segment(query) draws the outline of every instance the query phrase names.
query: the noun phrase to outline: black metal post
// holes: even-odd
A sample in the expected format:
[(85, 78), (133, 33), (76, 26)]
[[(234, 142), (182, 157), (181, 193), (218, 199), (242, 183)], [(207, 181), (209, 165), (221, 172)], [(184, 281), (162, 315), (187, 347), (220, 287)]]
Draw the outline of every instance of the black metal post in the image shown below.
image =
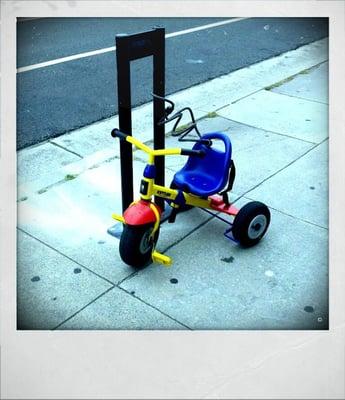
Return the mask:
[[(161, 97), (165, 97), (165, 30), (161, 28), (155, 31), (154, 44), (155, 53), (153, 59), (153, 92)], [(165, 110), (165, 106), (164, 102), (154, 98), (153, 102), (154, 108), (153, 118), (154, 134), (154, 149), (165, 149), (165, 125), (163, 124), (159, 126), (158, 123), (164, 115)], [(156, 173), (156, 183), (163, 186), (165, 182), (165, 157), (158, 157), (155, 159)], [(164, 200), (161, 198), (155, 197), (155, 203), (164, 211)]]
[[(127, 134), (132, 135), (131, 102), (130, 77), (130, 62), (127, 43), (126, 39), (126, 35), (118, 35), (116, 39), (117, 76), (118, 100), (119, 129)], [(123, 212), (133, 200), (133, 167), (132, 146), (128, 142), (120, 141), (120, 154), (121, 176), (122, 201)]]
[[(116, 36), (117, 81), (118, 83), (118, 101), (119, 129), (129, 135), (132, 135), (131, 98), (130, 61), (149, 56), (153, 56), (153, 92), (161, 97), (165, 96), (165, 28), (158, 28), (146, 32), (128, 35), (122, 34)], [(120, 142), (121, 172), (122, 206), (123, 211), (128, 207), (133, 200), (133, 169), (132, 148), (130, 144), (126, 142)], [(164, 125), (158, 127), (158, 122), (164, 115), (164, 102), (154, 99), (153, 104), (154, 149), (162, 149), (165, 145), (165, 129)], [(158, 157), (155, 162), (157, 173), (156, 182), (161, 185), (164, 185), (164, 157)], [(160, 207), (164, 210), (164, 199), (154, 199)]]

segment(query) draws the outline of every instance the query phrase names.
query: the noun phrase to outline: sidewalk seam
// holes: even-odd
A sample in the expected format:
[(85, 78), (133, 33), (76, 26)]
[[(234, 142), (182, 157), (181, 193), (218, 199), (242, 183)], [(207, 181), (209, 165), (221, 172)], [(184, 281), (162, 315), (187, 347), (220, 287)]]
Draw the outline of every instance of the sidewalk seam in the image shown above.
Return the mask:
[(178, 244), (196, 231), (200, 228), (205, 225), (211, 220), (216, 217), (213, 215), (205, 220), (190, 231), (184, 236), (179, 239), (178, 239), (173, 243), (165, 248), (163, 251), (163, 253), (167, 252), (169, 250), (173, 247)]
[(109, 288), (91, 301), (82, 307), (63, 321), (53, 328), (50, 330), (56, 330), (64, 324), (72, 319), (77, 315), (110, 291), (116, 289), (118, 289), (124, 292), (128, 295), (133, 297), (140, 302), (153, 309), (166, 317), (170, 319), (189, 330), (193, 330), (190, 327), (179, 321), (168, 314), (167, 314), (153, 305), (134, 295), (129, 292), (125, 289), (117, 285), (114, 286)]
[(228, 120), (234, 123), (239, 124), (252, 128), (259, 130), (277, 135), (291, 139), (297, 140), (302, 142), (314, 145), (317, 145), (321, 143), (313, 142), (292, 136), (286, 135), (288, 134), (283, 134), (275, 131), (269, 130), (245, 123), (230, 119), (224, 116), (220, 115), (220, 117)]
[(123, 291), (127, 294), (133, 297), (147, 306), (152, 308), (154, 309), (163, 315), (183, 326), (189, 330), (192, 330), (192, 328), (191, 328), (185, 324), (179, 321), (173, 317), (161, 310), (155, 306), (149, 303), (137, 296), (133, 294), (132, 294), (125, 289), (119, 286), (115, 286), (118, 288)]
[[(186, 234), (182, 237), (176, 240), (177, 241), (167, 246), (162, 252), (163, 253), (165, 253), (173, 247), (182, 241), (186, 238), (191, 234), (195, 232), (196, 230), (200, 228), (212, 219), (215, 217), (213, 216), (211, 216)], [(131, 279), (138, 275), (140, 271), (135, 271), (136, 272), (134, 272), (123, 279), (117, 284), (119, 285), (123, 284), (122, 283)], [(146, 267), (144, 267), (141, 271), (144, 270), (145, 270)]]
[[(119, 286), (124, 282), (138, 275), (140, 271), (134, 271), (134, 272), (130, 274), (121, 280), (119, 281), (117, 285)], [(147, 267), (145, 267), (140, 270), (143, 270)]]
[(316, 144), (305, 152), (299, 156), (294, 160), (290, 162), (286, 165), (266, 178), (259, 183), (255, 185), (255, 186), (243, 193), (241, 197), (243, 197), (258, 187), (263, 183), (270, 179), (274, 176), (281, 172), (299, 160), (307, 154), (328, 140), (329, 139), (328, 137)]
[[(53, 328), (50, 330), (55, 330), (73, 318), (82, 311), (90, 305), (96, 301), (104, 295), (115, 288), (117, 286), (112, 286), (102, 293), (95, 298), (91, 301), (81, 308), (76, 312), (63, 321)], [(78, 330), (80, 330), (79, 328)]]
[[(278, 87), (282, 85), (286, 82), (291, 80), (304, 73), (315, 68), (315, 69), (321, 65), (327, 62), (329, 62), (329, 58), (309, 68), (307, 68), (285, 78), (273, 84), (274, 85), (278, 85), (276, 86)], [(226, 107), (232, 104), (234, 104), (262, 90), (272, 91), (271, 90), (273, 88), (269, 88), (273, 85), (268, 85), (269, 86), (264, 86), (259, 89), (252, 92), (240, 98), (235, 100), (228, 105), (223, 106), (222, 108)]]
[[(288, 213), (278, 209), (271, 206), (269, 206), (269, 208), (278, 212), (285, 215), (302, 222), (312, 225), (316, 227), (324, 230), (329, 231), (329, 228), (317, 224), (313, 222), (308, 221), (296, 216), (292, 215)], [(248, 196), (241, 196), (251, 200), (255, 200)]]
[(292, 80), (300, 75), (304, 75), (310, 72), (315, 69), (316, 69), (323, 64), (329, 62), (329, 58), (327, 58), (327, 59), (320, 62), (319, 63), (312, 66), (294, 74), (275, 83), (271, 85), (266, 86), (265, 88), (266, 90), (270, 90), (274, 88), (277, 88), (288, 82)]
[(42, 240), (36, 237), (28, 232), (24, 229), (19, 227), (17, 227), (17, 229), (26, 234), (32, 238), (36, 240), (42, 244), (47, 247), (76, 264), (87, 270), (89, 272), (101, 279), (104, 280), (113, 286), (116, 286), (116, 284), (108, 279), (100, 275), (74, 259), (63, 253), (59, 250), (53, 247)]
[(73, 151), (68, 149), (61, 145), (49, 139), (48, 142), (53, 145), (62, 149), (77, 156), (81, 159), (85, 158), (84, 157), (77, 153)]
[(265, 90), (265, 87), (263, 87), (259, 88), (259, 89), (252, 92), (240, 98), (233, 101), (227, 105), (221, 107), (221, 109), (231, 106), (233, 104), (235, 104), (244, 99), (263, 90)]
[(279, 90), (275, 91), (270, 90), (266, 89), (263, 89), (269, 91), (270, 91), (277, 94), (293, 98), (311, 102), (321, 104), (328, 106), (329, 106), (329, 103), (324, 102), (316, 100), (314, 100), (303, 97), (298, 96), (285, 93), (279, 92)]
[[(124, 281), (133, 277), (139, 273), (137, 271), (126, 277), (118, 283), (116, 284), (113, 282), (91, 270), (87, 267), (68, 256), (39, 239), (27, 232), (23, 229), (18, 227), (17, 229), (21, 231), (54, 251), (87, 270), (91, 273), (104, 280), (111, 284), (112, 286), (84, 306), (65, 320), (51, 330), (55, 330), (63, 324), (75, 316), (80, 312), (111, 290), (115, 288), (122, 290), (128, 294), (134, 297), (146, 305), (152, 308), (183, 326), (189, 330), (193, 329), (172, 317), (151, 304), (145, 301), (137, 296), (131, 294), (125, 289), (120, 286)], [(203, 225), (205, 221), (195, 229), (189, 233), (191, 233)], [(215, 217), (212, 216), (206, 222)], [(189, 235), (189, 234), (180, 240), (180, 241)]]
[[(146, 302), (137, 296), (131, 294), (125, 289), (120, 286), (121, 283), (129, 277), (133, 277), (133, 275), (128, 276), (118, 283), (116, 284), (113, 282), (91, 270), (87, 267), (68, 256), (46, 243), (29, 233), (24, 230), (24, 229), (17, 227), (17, 229), (46, 246), (47, 247), (80, 266), (99, 278), (104, 280), (111, 284), (111, 287), (109, 288), (91, 301), (81, 308), (76, 312), (50, 330), (55, 330), (65, 323), (71, 319), (101, 297), (107, 293), (115, 288), (117, 288), (125, 292), (129, 295), (134, 297), (146, 305), (152, 308), (181, 325), (190, 330), (192, 330), (190, 327), (172, 317), (151, 304)], [(137, 272), (133, 273), (137, 275)]]

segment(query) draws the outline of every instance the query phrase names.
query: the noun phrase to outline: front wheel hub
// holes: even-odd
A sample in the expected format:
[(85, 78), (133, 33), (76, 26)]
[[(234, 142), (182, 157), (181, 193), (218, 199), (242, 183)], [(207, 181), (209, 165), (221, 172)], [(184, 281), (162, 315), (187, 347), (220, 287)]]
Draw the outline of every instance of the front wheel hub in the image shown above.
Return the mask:
[(139, 246), (140, 250), (141, 253), (144, 254), (148, 252), (151, 248), (153, 239), (152, 240), (151, 232), (152, 234), (152, 229), (148, 230), (147, 230), (143, 236)]

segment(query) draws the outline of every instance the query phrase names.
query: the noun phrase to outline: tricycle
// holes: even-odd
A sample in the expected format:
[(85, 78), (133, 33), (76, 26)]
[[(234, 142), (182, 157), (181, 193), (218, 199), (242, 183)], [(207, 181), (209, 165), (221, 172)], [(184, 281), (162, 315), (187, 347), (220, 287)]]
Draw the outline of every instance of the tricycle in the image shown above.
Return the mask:
[[(223, 235), (244, 247), (249, 247), (257, 244), (265, 234), (270, 223), (270, 211), (266, 205), (258, 201), (249, 202), (239, 209), (230, 203), (228, 194), (232, 189), (235, 177), (235, 166), (232, 156), (232, 146), (230, 138), (226, 133), (218, 132), (200, 133), (191, 108), (186, 107), (174, 113), (175, 105), (172, 101), (164, 97), (153, 95), (157, 99), (168, 103), (163, 118), (157, 123), (165, 124), (176, 120), (172, 130), (172, 136), (178, 136), (180, 142), (195, 142), (192, 148), (181, 148), (153, 149), (134, 137), (116, 129), (112, 129), (112, 136), (128, 142), (147, 154), (148, 160), (144, 170), (140, 186), (140, 199), (132, 202), (122, 215), (113, 214), (112, 217), (123, 224), (123, 231), (120, 239), (119, 248), (121, 259), (130, 266), (137, 268), (141, 268), (153, 262), (157, 262), (167, 266), (172, 265), (172, 259), (168, 256), (157, 251), (156, 246), (158, 240), (162, 214), (162, 210), (153, 200), (154, 196), (164, 199), (172, 209), (168, 219), (170, 223), (175, 222), (177, 213), (197, 206), (230, 225)], [(188, 156), (186, 163), (180, 170), (176, 172), (169, 187), (155, 184), (156, 171), (155, 164), (155, 157), (163, 157), (172, 155)], [(178, 127), (184, 113), (189, 113), (191, 120), (186, 126)], [(232, 222), (223, 218), (218, 214), (225, 214), (231, 217)]]

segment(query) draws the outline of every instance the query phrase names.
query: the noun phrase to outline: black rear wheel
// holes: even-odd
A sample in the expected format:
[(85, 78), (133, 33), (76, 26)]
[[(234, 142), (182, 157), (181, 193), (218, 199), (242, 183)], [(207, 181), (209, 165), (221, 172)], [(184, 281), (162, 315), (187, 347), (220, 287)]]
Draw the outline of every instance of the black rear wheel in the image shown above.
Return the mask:
[(155, 224), (146, 224), (144, 225), (124, 225), (123, 231), (120, 239), (119, 250), (121, 258), (126, 264), (136, 268), (141, 268), (152, 262), (152, 251), (159, 237), (159, 227), (152, 238), (152, 234), (151, 236)]
[(267, 206), (260, 202), (255, 201), (248, 203), (240, 209), (238, 213), (235, 217), (233, 224), (232, 231), (234, 238), (242, 245), (246, 247), (252, 246), (258, 243), (265, 234), (268, 228), (271, 219), (269, 210)]

